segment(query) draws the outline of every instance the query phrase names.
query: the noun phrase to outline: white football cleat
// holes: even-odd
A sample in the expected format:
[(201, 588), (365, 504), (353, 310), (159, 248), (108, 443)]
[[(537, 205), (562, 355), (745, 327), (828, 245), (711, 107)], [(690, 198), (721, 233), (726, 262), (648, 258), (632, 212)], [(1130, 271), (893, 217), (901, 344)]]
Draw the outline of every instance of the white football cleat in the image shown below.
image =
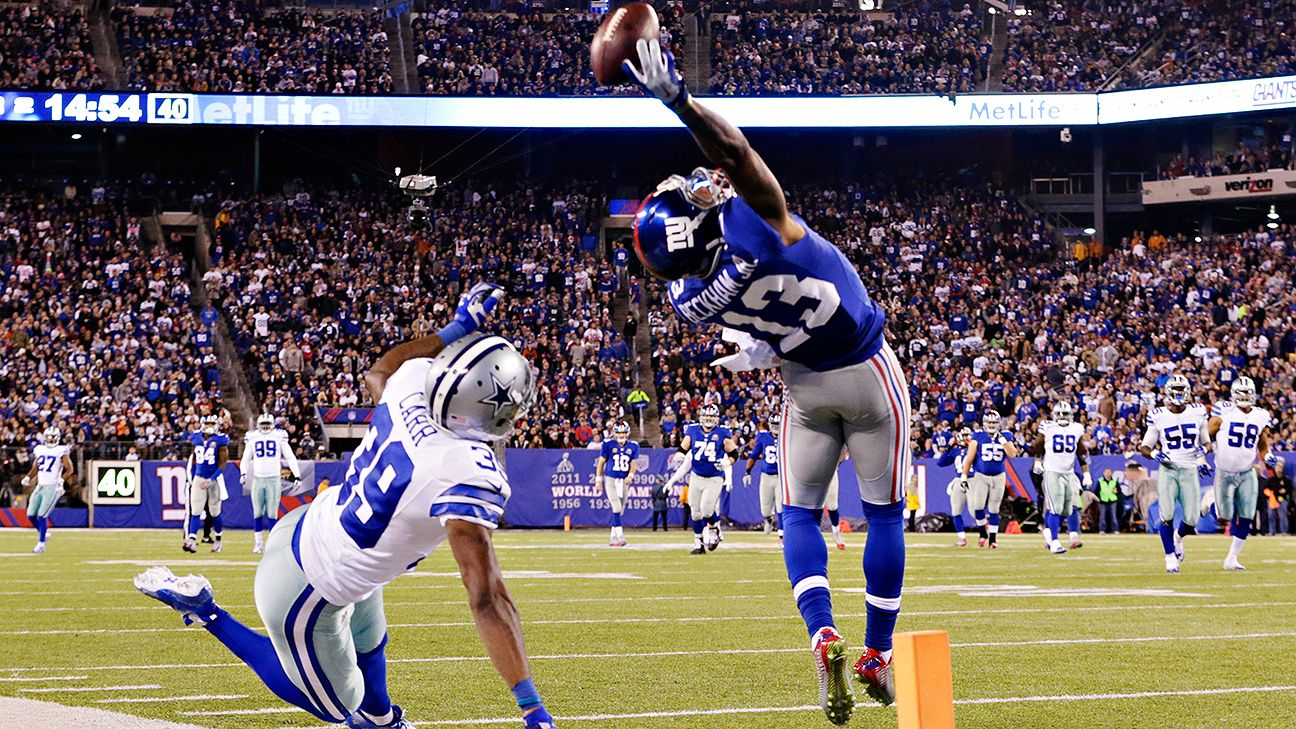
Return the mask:
[(1180, 572), (1180, 561), (1175, 555), (1171, 554), (1165, 556), (1165, 560), (1166, 572), (1172, 574), (1176, 574)]
[(1049, 548), (1050, 553), (1056, 555), (1065, 554), (1068, 550), (1064, 547), (1062, 547), (1060, 543), (1052, 545)]
[(45, 542), (39, 541), (32, 550), (33, 554), (42, 554), (45, 550)]
[(220, 553), (222, 550), (222, 540), (219, 538), (215, 539), (212, 547), (210, 551), (213, 553)]
[(141, 593), (158, 600), (180, 612), (186, 625), (205, 625), (216, 617), (216, 608), (210, 583), (204, 576), (191, 574), (183, 577), (177, 577), (167, 567), (155, 566), (134, 577), (134, 585)]
[(1224, 561), (1223, 566), (1223, 570), (1236, 571), (1243, 571), (1247, 569), (1246, 567), (1242, 565), (1235, 559), (1229, 558)]

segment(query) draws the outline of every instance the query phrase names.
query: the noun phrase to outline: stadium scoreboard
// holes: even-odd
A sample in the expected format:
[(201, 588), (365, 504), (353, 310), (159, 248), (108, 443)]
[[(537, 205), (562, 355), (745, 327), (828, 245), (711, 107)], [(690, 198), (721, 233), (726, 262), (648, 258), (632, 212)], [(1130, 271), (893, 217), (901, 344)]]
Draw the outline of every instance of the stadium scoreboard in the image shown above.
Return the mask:
[(92, 504), (97, 505), (139, 505), (141, 501), (141, 470), (139, 461), (91, 461), (89, 469), (90, 483), (92, 490)]
[[(0, 122), (173, 125), (298, 126), (501, 128), (681, 128), (679, 119), (655, 99), (643, 97), (502, 97), (294, 95), (162, 93), (158, 92), (0, 91)], [(946, 96), (927, 94), (783, 97), (702, 97), (707, 104), (741, 128), (874, 128), (1043, 127), (1089, 126), (1209, 116), (1296, 108), (1296, 76), (1277, 77), (1097, 93), (978, 93)]]

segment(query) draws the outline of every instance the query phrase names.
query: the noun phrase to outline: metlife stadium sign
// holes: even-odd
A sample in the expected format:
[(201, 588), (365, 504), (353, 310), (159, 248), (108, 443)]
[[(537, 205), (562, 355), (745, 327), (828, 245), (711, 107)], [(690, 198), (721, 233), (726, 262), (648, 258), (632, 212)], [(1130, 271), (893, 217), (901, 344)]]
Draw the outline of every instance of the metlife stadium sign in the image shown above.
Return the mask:
[[(0, 92), (0, 122), (178, 125), (217, 125), (322, 127), (613, 128), (671, 128), (680, 126), (679, 120), (656, 100), (639, 97), (505, 98), (497, 97), (371, 96), (300, 96), (152, 93)], [(830, 97), (706, 97), (707, 104), (742, 128), (798, 128), (1035, 127), (1088, 126), (1296, 108), (1296, 76), (1092, 94), (1039, 94), (889, 95)]]

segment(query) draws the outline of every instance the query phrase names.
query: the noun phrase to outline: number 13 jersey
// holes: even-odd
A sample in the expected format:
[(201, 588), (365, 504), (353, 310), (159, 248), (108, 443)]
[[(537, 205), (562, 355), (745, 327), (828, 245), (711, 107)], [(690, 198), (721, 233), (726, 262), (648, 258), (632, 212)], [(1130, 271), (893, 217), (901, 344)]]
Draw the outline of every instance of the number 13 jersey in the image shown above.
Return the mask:
[(780, 235), (741, 198), (735, 197), (724, 203), (719, 215), (726, 248), (719, 269), (709, 277), (683, 279), (672, 282), (668, 295), (679, 316), (694, 324), (713, 323), (744, 332), (771, 345), (781, 358), (821, 372), (863, 363), (882, 349), (885, 313), (868, 295), (857, 271), (841, 251), (809, 228), (802, 218), (791, 216), (805, 231), (805, 237), (790, 246), (783, 245)]
[(432, 423), (425, 386), (431, 359), (416, 359), (404, 363), (388, 381), (367, 433), (351, 459), (344, 482), (321, 493), (300, 523), (299, 543), (294, 546), (308, 580), (330, 604), (344, 605), (360, 601), (404, 572), (410, 571), (446, 538), (446, 521), (465, 520), (493, 529), (497, 526), (510, 493), (508, 482), (489, 445), (459, 438)]

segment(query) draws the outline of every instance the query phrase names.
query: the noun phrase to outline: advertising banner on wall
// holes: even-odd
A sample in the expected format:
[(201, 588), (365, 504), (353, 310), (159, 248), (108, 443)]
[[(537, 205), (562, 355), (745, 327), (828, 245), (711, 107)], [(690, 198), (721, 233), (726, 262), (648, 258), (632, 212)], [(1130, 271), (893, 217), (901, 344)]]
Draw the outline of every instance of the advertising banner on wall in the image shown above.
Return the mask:
[(1142, 202), (1147, 205), (1277, 197), (1296, 196), (1296, 171), (1276, 169), (1265, 172), (1209, 177), (1187, 177), (1168, 180), (1148, 180), (1143, 183)]

